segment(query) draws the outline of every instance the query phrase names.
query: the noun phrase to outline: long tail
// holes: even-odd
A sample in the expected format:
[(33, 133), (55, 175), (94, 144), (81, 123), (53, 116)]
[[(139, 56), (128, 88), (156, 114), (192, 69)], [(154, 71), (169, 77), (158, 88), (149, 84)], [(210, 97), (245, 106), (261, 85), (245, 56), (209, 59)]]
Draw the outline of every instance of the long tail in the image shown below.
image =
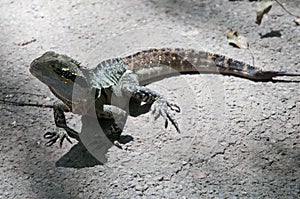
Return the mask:
[(190, 49), (168, 48), (164, 48), (160, 49), (151, 49), (143, 51), (121, 58), (124, 63), (139, 76), (141, 84), (146, 84), (168, 76), (172, 76), (184, 73), (192, 74), (195, 73), (217, 73), (225, 75), (231, 75), (240, 77), (255, 81), (273, 81), (273, 78), (280, 76), (300, 76), (300, 72), (270, 71), (263, 71), (259, 68), (252, 66), (248, 64), (225, 56), (207, 52)]
[(254, 77), (256, 77), (250, 80), (257, 81), (264, 81), (281, 82), (295, 82), (299, 83), (300, 82), (300, 78), (299, 80), (282, 80), (274, 79), (274, 78), (282, 76), (288, 76), (293, 77), (300, 76), (300, 72), (295, 72), (277, 71), (263, 71), (256, 73)]
[(282, 72), (277, 72), (276, 76), (300, 76), (300, 72), (286, 72), (280, 71)]

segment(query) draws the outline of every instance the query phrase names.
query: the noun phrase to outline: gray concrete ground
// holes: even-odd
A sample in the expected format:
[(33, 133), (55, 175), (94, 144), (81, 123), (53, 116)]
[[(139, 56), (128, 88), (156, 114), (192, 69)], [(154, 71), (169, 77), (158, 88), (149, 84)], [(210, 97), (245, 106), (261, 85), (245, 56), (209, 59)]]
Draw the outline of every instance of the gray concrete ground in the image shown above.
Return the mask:
[[(42, 136), (46, 131), (54, 129), (52, 111), (48, 109), (10, 106), (1, 104), (1, 137), (0, 198), (298, 198), (300, 194), (300, 83), (257, 83), (234, 77), (201, 74), (203, 75), (188, 75), (165, 79), (148, 86), (181, 105), (182, 113), (177, 115), (182, 133), (178, 135), (173, 127), (163, 130), (164, 122), (159, 119), (155, 121), (150, 113), (134, 118), (129, 118), (124, 131), (124, 135), (130, 135), (135, 139), (127, 144), (127, 151), (112, 147), (106, 155), (108, 162), (102, 166), (94, 159), (78, 144), (65, 143), (61, 149), (56, 145), (49, 147), (44, 146), (45, 141)], [(295, 25), (292, 20), (278, 5), (274, 5), (267, 19), (259, 28), (254, 22), (257, 2), (241, 1), (208, 0), (200, 1), (191, 0), (179, 1), (175, 0), (85, 1), (51, 1), (39, 0), (25, 1), (3, 0), (0, 4), (0, 26), (1, 99), (8, 95), (10, 99), (18, 101), (38, 100), (42, 103), (51, 103), (52, 99), (17, 93), (7, 93), (7, 91), (27, 92), (51, 96), (50, 91), (29, 73), (28, 68), (31, 61), (47, 50), (52, 50), (69, 55), (91, 66), (101, 59), (133, 52), (140, 48), (177, 46), (205, 50), (226, 55), (251, 64), (251, 55), (246, 51), (233, 48), (227, 44), (225, 33), (228, 28), (238, 30), (247, 37), (255, 56), (255, 64), (266, 70), (278, 70), (299, 71), (300, 36), (300, 27)], [(299, 1), (284, 1), (284, 5), (295, 13), (300, 13)], [(69, 125), (80, 130), (80, 121), (78, 116), (69, 115)], [(33, 39), (32, 43), (25, 44)]]

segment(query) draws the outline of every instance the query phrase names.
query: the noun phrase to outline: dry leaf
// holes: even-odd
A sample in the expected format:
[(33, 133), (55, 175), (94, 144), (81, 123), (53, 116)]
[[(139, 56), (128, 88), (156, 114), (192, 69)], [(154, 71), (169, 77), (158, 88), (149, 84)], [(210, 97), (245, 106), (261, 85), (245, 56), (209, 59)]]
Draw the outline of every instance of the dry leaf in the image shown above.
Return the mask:
[(247, 38), (242, 35), (237, 31), (235, 31), (231, 29), (229, 29), (226, 34), (229, 44), (233, 46), (241, 49), (245, 49), (249, 50), (250, 53), (252, 58), (253, 64), (253, 66), (255, 66), (254, 59), (254, 55), (249, 45), (248, 40)]
[(16, 44), (19, 46), (23, 46), (27, 45), (36, 41), (36, 39), (34, 38), (30, 39), (32, 40), (23, 41), (19, 43)]
[(296, 25), (300, 26), (298, 25), (300, 25), (300, 18), (296, 18), (292, 21), (296, 23)]
[(234, 47), (247, 49), (249, 45), (248, 43), (248, 39), (240, 34), (238, 31), (234, 31), (231, 29), (229, 29), (226, 34), (227, 38), (228, 41), (230, 45), (234, 46)]
[(272, 2), (268, 0), (263, 0), (265, 1), (261, 2), (260, 8), (257, 11), (257, 15), (256, 22), (259, 26), (261, 24), (263, 16), (269, 12), (271, 10), (273, 2), (272, 4)]

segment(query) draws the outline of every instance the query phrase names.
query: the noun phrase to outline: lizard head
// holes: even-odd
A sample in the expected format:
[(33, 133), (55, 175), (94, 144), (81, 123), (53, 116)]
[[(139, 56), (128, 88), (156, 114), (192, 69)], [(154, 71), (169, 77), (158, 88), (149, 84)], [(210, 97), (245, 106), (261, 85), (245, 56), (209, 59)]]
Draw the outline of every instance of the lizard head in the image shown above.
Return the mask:
[(52, 92), (60, 99), (65, 102), (71, 102), (72, 98), (73, 88), (75, 84), (81, 87), (87, 87), (87, 85), (83, 71), (80, 67), (79, 63), (73, 59), (67, 56), (56, 53), (52, 51), (48, 51), (41, 56), (32, 61), (30, 65), (30, 71), (32, 75), (33, 75), (49, 87)]

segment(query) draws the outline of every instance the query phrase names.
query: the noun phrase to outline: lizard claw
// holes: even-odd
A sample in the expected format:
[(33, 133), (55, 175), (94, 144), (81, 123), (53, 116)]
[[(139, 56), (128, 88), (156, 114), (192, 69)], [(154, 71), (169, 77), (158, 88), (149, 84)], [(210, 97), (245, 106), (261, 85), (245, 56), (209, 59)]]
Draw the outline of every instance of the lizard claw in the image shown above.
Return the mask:
[(178, 105), (171, 103), (169, 103), (166, 99), (162, 98), (160, 98), (153, 103), (153, 108), (152, 113), (154, 114), (154, 118), (155, 120), (159, 118), (161, 115), (165, 121), (165, 128), (169, 127), (168, 126), (168, 121), (170, 121), (176, 129), (179, 134), (180, 132), (180, 128), (179, 130), (178, 124), (175, 118), (173, 113), (171, 113), (171, 111), (180, 112), (180, 108)]
[(179, 113), (181, 111), (180, 107), (176, 104), (167, 102), (168, 108), (169, 106), (171, 110)]
[(47, 132), (44, 134), (44, 138), (47, 139), (49, 139), (49, 141), (44, 144), (49, 147), (52, 146), (58, 139), (60, 142), (59, 144), (61, 148), (64, 140), (65, 138), (69, 143), (73, 144), (72, 143), (70, 139), (67, 134), (66, 130), (62, 128), (58, 128), (58, 130), (54, 132)]
[(59, 137), (57, 134), (57, 132), (48, 132), (44, 134), (44, 138), (46, 139), (50, 139), (49, 141), (44, 144), (49, 147), (53, 145), (57, 140)]

